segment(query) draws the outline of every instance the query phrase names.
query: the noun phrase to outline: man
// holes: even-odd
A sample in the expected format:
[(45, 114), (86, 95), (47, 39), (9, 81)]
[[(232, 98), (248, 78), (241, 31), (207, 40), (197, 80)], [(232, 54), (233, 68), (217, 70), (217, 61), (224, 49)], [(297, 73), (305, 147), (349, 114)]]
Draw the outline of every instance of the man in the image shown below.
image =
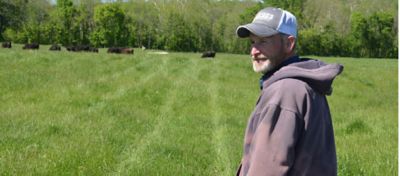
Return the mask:
[(332, 93), (331, 85), (335, 76), (341, 73), (343, 67), (338, 64), (326, 64), (320, 61), (308, 59), (301, 59), (296, 55), (295, 50), (297, 35), (297, 24), (295, 16), (289, 12), (278, 8), (270, 8), (261, 9), (256, 15), (252, 23), (237, 27), (237, 35), (242, 38), (249, 37), (252, 43), (251, 48), (251, 54), (254, 71), (264, 74), (260, 80), (261, 94), (254, 110), (249, 119), (245, 135), (243, 159), (236, 175), (245, 176), (276, 175), (311, 176), (326, 176), (337, 175), (337, 165), (333, 127), (326, 96)]

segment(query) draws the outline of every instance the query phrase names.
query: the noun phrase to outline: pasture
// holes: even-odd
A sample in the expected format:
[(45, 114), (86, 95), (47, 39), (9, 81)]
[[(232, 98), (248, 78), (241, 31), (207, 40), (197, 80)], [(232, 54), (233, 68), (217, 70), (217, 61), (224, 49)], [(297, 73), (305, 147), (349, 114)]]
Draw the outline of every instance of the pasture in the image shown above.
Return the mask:
[[(79, 53), (67, 52), (63, 47), (61, 52), (48, 51), (49, 47), (41, 45), (38, 51), (30, 51), (22, 50), (22, 45), (13, 44), (13, 49), (0, 49), (0, 175), (207, 175), (223, 176), (234, 175), (241, 158), (244, 132), (248, 118), (258, 97), (259, 90), (258, 83), (259, 75), (252, 71), (248, 55), (238, 55), (217, 53), (216, 59), (200, 59), (201, 53), (186, 53), (152, 54), (152, 51), (136, 49), (133, 55), (106, 54), (106, 49), (100, 49), (99, 53)], [(398, 61), (382, 59), (318, 58), (329, 63), (342, 63), (345, 68), (343, 73), (337, 77), (333, 85), (333, 94), (328, 99), (331, 109), (335, 131), (338, 160), (338, 174), (342, 176), (363, 175), (397, 175), (398, 157)]]

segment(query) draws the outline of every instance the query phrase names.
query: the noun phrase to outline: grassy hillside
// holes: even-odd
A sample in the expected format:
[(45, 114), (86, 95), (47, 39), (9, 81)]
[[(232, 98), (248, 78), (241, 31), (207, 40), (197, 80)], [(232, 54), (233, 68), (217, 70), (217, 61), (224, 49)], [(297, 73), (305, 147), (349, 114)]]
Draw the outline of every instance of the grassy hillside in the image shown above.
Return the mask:
[[(104, 49), (97, 53), (49, 52), (45, 46), (38, 51), (22, 51), (18, 45), (11, 49), (0, 49), (0, 175), (219, 175), (233, 175), (240, 160), (242, 151), (243, 135), (248, 117), (258, 97), (258, 75), (253, 73), (247, 55), (218, 54), (215, 60), (200, 59), (199, 53), (172, 53), (165, 55), (156, 54), (151, 51), (136, 50), (134, 55), (124, 55), (106, 54)], [(339, 168), (339, 175), (397, 175), (397, 77), (398, 73), (397, 60), (384, 60), (341, 58), (321, 58), (327, 62), (339, 62), (345, 66), (344, 72), (334, 83), (334, 94), (329, 98), (335, 129)]]

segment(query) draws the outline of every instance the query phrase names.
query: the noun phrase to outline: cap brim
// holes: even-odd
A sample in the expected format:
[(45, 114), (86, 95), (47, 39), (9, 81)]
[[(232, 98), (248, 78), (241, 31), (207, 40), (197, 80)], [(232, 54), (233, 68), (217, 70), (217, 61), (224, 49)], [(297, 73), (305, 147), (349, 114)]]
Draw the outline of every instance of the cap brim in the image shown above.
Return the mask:
[(274, 35), (278, 33), (280, 33), (266, 25), (258, 23), (248, 23), (250, 24), (243, 25), (238, 27), (236, 31), (237, 35), (242, 38), (249, 37), (250, 33), (251, 33), (259, 37), (266, 37)]

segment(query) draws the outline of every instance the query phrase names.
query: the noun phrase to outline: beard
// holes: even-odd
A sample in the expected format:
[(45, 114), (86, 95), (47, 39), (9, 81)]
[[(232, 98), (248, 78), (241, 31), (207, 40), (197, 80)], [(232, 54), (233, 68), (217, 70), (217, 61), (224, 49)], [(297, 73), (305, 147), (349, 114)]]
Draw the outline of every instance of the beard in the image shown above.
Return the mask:
[(274, 67), (270, 60), (268, 59), (266, 60), (264, 60), (260, 62), (254, 61), (253, 62), (253, 69), (255, 72), (264, 74), (268, 72), (269, 71), (271, 71)]

